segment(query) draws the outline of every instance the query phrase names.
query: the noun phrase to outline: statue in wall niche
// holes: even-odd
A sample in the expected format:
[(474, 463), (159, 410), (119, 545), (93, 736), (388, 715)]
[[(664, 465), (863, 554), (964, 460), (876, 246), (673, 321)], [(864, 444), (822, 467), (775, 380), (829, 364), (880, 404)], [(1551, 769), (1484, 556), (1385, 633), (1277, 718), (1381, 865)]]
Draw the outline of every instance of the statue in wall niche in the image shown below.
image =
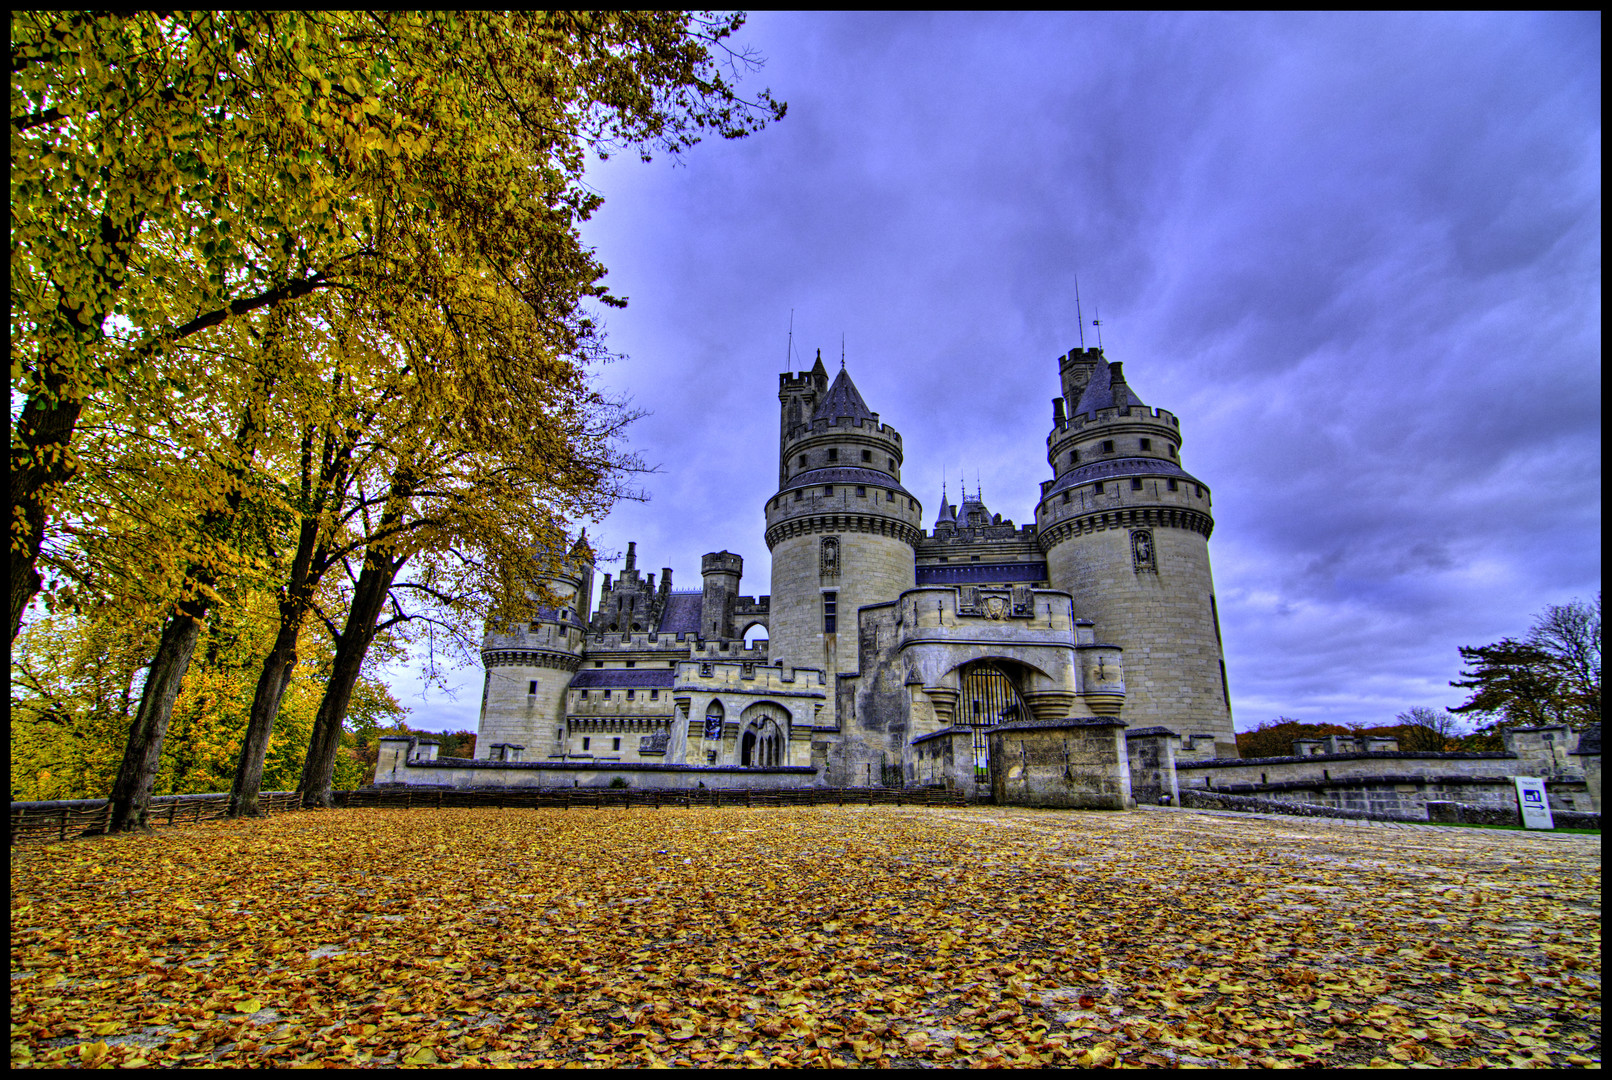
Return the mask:
[(837, 577), (840, 572), (840, 545), (838, 537), (826, 537), (821, 541), (820, 550), (820, 574), (824, 577)]
[(1130, 531), (1133, 551), (1133, 566), (1136, 573), (1150, 572), (1156, 574), (1157, 570), (1154, 542), (1150, 529), (1135, 529)]
[(978, 586), (962, 586), (958, 591), (958, 614), (978, 614), (980, 602)]
[(1033, 616), (1033, 602), (1030, 587), (1025, 585), (1014, 585), (1011, 592), (1012, 604), (1012, 613), (1016, 616)]

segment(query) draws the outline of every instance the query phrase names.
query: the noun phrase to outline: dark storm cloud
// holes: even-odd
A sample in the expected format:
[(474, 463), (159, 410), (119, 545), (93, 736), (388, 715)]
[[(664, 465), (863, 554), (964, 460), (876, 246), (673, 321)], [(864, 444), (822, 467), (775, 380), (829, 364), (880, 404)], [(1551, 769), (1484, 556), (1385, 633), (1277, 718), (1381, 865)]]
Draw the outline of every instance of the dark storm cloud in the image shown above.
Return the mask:
[[(1100, 305), (1104, 342), (1143, 399), (1182, 417), (1184, 465), (1214, 489), (1217, 529), (1211, 545), (1239, 726), (1281, 714), (1317, 720), (1378, 722), (1413, 704), (1455, 704), (1456, 648), (1524, 631), (1532, 612), (1600, 587), (1600, 23), (1598, 15), (761, 15), (742, 32), (768, 59), (742, 86), (768, 86), (791, 106), (786, 120), (752, 139), (699, 145), (679, 168), (619, 158), (589, 174), (607, 201), (587, 231), (630, 309), (608, 314), (612, 346), (629, 355), (601, 377), (654, 413), (634, 427), (633, 445), (665, 471), (645, 480), (653, 501), (623, 506), (595, 534), (616, 550), (637, 539), (642, 568), (674, 567), (678, 587), (697, 587), (700, 553), (726, 547), (745, 556), (745, 592), (768, 591), (761, 507), (776, 482), (777, 372), (809, 366), (817, 347), (834, 368), (844, 332), (850, 370), (869, 405), (905, 436), (905, 482), (934, 516), (944, 467), (955, 502), (959, 465), (1003, 516), (1032, 521), (1059, 354), (1078, 342), (1073, 281), (1078, 272), (1088, 325)], [(785, 337), (793, 308), (797, 362), (785, 365)], [(474, 689), (451, 708), (474, 721)]]

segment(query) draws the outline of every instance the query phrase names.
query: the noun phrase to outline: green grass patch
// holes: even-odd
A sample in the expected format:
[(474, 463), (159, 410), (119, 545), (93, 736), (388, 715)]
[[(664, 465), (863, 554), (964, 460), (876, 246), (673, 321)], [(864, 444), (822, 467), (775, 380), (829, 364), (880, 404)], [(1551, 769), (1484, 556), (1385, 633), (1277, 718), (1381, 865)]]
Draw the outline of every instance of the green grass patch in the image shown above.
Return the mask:
[(1503, 825), (1472, 823), (1442, 822), (1429, 821), (1425, 824), (1448, 827), (1513, 831), (1528, 831), (1543, 832), (1552, 831), (1559, 833), (1599, 835), (1602, 830), (1596, 829), (1559, 827), (1553, 830), (1529, 830), (1519, 825)]

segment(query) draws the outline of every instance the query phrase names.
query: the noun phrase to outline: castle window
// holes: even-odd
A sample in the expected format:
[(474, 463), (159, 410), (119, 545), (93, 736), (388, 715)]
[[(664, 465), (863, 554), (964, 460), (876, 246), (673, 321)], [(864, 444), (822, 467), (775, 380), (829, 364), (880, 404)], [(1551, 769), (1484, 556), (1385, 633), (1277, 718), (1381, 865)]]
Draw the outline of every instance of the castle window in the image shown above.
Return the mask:
[(1070, 492), (1066, 490), (1062, 494), (1062, 501), (1065, 505), (1070, 502)]
[(580, 691), (580, 698), (584, 700), (588, 698), (589, 694), (589, 690), (584, 689)]
[(838, 452), (836, 448), (831, 448), (827, 451), (828, 457), (828, 461), (833, 462), (838, 461)]
[(894, 491), (886, 491), (886, 501), (893, 502), (895, 498), (895, 494)]
[(658, 700), (658, 689), (652, 689), (651, 691), (650, 700)]
[(1105, 440), (1102, 444), (1102, 451), (1105, 453), (1114, 453), (1114, 440)]
[(563, 739), (564, 735), (564, 728), (560, 729), (557, 729), (556, 736), (556, 740)]
[(584, 737), (582, 741), (582, 750), (585, 751), (589, 750), (591, 741), (589, 737)]
[(799, 467), (803, 468), (807, 466), (808, 460), (807, 455), (803, 454), (799, 458), (798, 463)]
[(803, 497), (803, 491), (800, 489), (796, 489), (794, 493), (794, 501), (802, 501)]
[(677, 664), (677, 661), (668, 661), (668, 668), (675, 668)]
[(603, 689), (603, 698), (607, 700), (611, 698), (613, 692), (609, 689)]
[(938, 563), (945, 563), (949, 562), (949, 557), (942, 556), (938, 558)]
[(612, 751), (619, 751), (621, 740), (618, 736), (612, 739)]
[(858, 497), (866, 497), (866, 490), (865, 486), (858, 485), (856, 491)]
[(1140, 441), (1140, 449), (1143, 451), (1151, 451), (1151, 440), (1147, 438), (1142, 438)]
[(888, 458), (888, 471), (894, 474), (896, 467), (896, 463), (894, 458)]
[(1200, 498), (1203, 496), (1203, 492), (1201, 486), (1195, 484), (1194, 489), (1195, 495)]
[(980, 561), (980, 556), (976, 555), (974, 555), (969, 557), (971, 562), (976, 562)]
[(630, 669), (635, 667), (635, 661), (628, 660), (630, 661), (625, 661), (624, 667)]
[(836, 626), (837, 592), (823, 592), (823, 633), (836, 633)]
[(824, 496), (832, 496), (834, 491), (833, 485), (824, 485)]
[(595, 668), (603, 668), (605, 665), (603, 661), (595, 661), (594, 664)]
[(1167, 451), (1170, 457), (1174, 458), (1176, 455), (1176, 449), (1173, 444), (1167, 444)]
[(1069, 452), (1069, 464), (1073, 465), (1079, 462), (1079, 453), (1078, 448)]
[(914, 509), (915, 505), (913, 499), (909, 497), (908, 502), (909, 509)]
[(535, 695), (537, 688), (537, 681), (534, 680), (529, 681), (528, 692), (529, 695)]
[(1094, 492), (1097, 494), (1102, 494), (1104, 490), (1104, 482), (1099, 481), (1094, 484)]
[(1141, 490), (1143, 486), (1141, 478), (1132, 478), (1130, 481), (1130, 486), (1132, 490)]
[(867, 463), (871, 463), (872, 459), (872, 450), (863, 450), (861, 453), (861, 460)]
[(635, 700), (635, 690), (631, 689), (627, 689), (627, 700)]
[(1174, 479), (1167, 479), (1167, 487), (1169, 491), (1178, 491), (1178, 482)]

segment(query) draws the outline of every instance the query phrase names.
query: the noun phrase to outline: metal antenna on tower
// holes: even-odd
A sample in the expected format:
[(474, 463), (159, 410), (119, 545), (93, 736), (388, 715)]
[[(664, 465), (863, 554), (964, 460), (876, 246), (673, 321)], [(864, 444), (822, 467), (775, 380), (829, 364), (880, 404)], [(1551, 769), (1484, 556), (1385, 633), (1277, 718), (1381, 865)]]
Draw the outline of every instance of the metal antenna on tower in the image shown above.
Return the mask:
[(791, 308), (788, 337), (786, 347), (786, 369), (790, 369), (793, 361), (792, 334), (793, 310)]
[(1097, 328), (1098, 340), (1098, 350), (1101, 351), (1102, 349), (1100, 309), (1094, 306), (1094, 316), (1093, 325)]
[(842, 372), (845, 368), (845, 335), (842, 331), (842, 359), (841, 357)]
[(1084, 323), (1079, 294), (1078, 285), (1078, 274), (1075, 277), (1075, 287), (1077, 303), (1077, 326), (1079, 330), (1080, 340), (1080, 346), (1083, 352), (1085, 350), (1083, 329)]

